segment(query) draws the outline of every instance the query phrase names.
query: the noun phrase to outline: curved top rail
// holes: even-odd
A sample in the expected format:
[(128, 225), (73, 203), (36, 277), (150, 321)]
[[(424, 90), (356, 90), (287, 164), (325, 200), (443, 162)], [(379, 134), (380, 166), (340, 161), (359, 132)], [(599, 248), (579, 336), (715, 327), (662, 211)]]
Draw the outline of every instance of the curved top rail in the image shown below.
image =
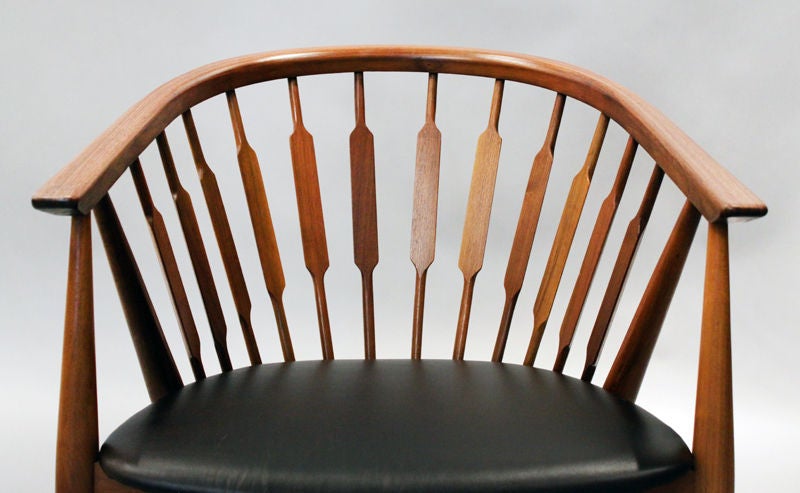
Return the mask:
[(168, 124), (192, 106), (220, 93), (254, 83), (283, 78), (325, 73), (379, 71), (417, 71), (482, 76), (531, 84), (562, 93), (596, 108), (621, 125), (655, 160), (702, 214), (711, 222), (727, 217), (757, 217), (766, 214), (766, 205), (661, 113), (629, 90), (589, 71), (565, 63), (537, 57), (503, 52), (457, 48), (402, 46), (357, 46), (268, 52), (228, 59), (204, 66), (177, 77), (156, 89), (126, 112), (81, 153), (37, 191), (32, 200), (35, 208), (58, 214), (87, 214), (130, 164)]

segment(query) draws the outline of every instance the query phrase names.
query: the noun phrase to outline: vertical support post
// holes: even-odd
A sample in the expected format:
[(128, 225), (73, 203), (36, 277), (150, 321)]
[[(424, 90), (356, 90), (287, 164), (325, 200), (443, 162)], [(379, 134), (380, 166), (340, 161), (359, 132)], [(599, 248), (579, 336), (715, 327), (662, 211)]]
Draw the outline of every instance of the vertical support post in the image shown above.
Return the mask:
[(97, 399), (94, 332), (91, 233), (91, 219), (88, 214), (72, 217), (64, 331), (56, 458), (56, 492), (61, 493), (94, 491), (94, 464), (98, 448)]

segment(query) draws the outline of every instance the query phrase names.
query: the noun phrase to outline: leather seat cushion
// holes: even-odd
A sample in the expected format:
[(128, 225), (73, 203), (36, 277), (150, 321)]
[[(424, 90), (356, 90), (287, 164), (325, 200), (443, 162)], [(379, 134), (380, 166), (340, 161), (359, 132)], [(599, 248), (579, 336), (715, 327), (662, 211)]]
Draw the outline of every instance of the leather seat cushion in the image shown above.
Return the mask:
[(399, 360), (357, 361), (339, 360), (270, 364), (241, 369), (195, 382), (143, 409), (112, 433), (100, 450), (100, 463), (107, 475), (123, 483), (149, 491), (190, 492), (332, 491), (420, 491), (461, 492), (526, 491), (531, 492), (626, 491), (669, 481), (692, 468), (692, 456), (679, 435), (646, 411), (581, 380), (519, 365), (441, 360)]

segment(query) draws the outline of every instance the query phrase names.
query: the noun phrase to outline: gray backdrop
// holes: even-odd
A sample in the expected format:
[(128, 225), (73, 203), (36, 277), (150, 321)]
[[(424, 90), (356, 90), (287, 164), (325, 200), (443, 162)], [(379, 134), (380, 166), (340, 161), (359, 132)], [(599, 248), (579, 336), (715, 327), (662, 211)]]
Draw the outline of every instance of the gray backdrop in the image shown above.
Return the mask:
[[(0, 407), (0, 465), (6, 492), (51, 490), (69, 221), (36, 212), (29, 205), (30, 194), (118, 116), (156, 86), (196, 66), (235, 55), (284, 48), (348, 44), (427, 44), (491, 48), (546, 56), (586, 67), (625, 85), (656, 106), (766, 201), (771, 211), (765, 219), (731, 226), (731, 237), (737, 484), (740, 491), (795, 491), (800, 478), (795, 444), (799, 442), (795, 359), (797, 336), (797, 199), (798, 63), (800, 8), (796, 2), (327, 2), (216, 3), (208, 2), (5, 2), (0, 17), (0, 51), (4, 65), (0, 80), (3, 237), (0, 241), (0, 357), (3, 403)], [(404, 357), (408, 352), (412, 275), (407, 257), (413, 141), (422, 119), (425, 76), (367, 74), (368, 120), (376, 136), (379, 190), (382, 263), (375, 274), (379, 292), (398, 291), (377, 304), (379, 357)], [(339, 356), (359, 357), (358, 273), (351, 264), (346, 137), (352, 126), (352, 82), (349, 75), (300, 82), (307, 123), (316, 140), (328, 217), (332, 266), (328, 276), (334, 341)], [(439, 122), (443, 132), (443, 201), (437, 254), (452, 260), (432, 269), (424, 356), (448, 357), (461, 282), (454, 262), (475, 138), (484, 126), (492, 82), (441, 77)], [(286, 142), (290, 129), (285, 82), (239, 91), (248, 131), (274, 182), (267, 185), (279, 227), (288, 277), (287, 299), (299, 358), (317, 358), (319, 352), (308, 281), (301, 262), (292, 189), (277, 184), (291, 179)], [(691, 441), (705, 229), (702, 225), (675, 301), (639, 401)], [(504, 142), (498, 186), (510, 192), (497, 198), (485, 271), (479, 278), (477, 297), (498, 303), (502, 274), (530, 159), (542, 141), (552, 96), (508, 83), (501, 126)], [(100, 244), (96, 244), (97, 332), (101, 438), (147, 401)], [(570, 101), (556, 153), (552, 189), (545, 209), (554, 217), (542, 223), (536, 246), (546, 249), (553, 233), (564, 192), (583, 158), (597, 113)], [(196, 115), (201, 133), (223, 132), (222, 142), (207, 149), (227, 197), (234, 201), (237, 176), (224, 102), (216, 98)], [(574, 251), (582, 253), (597, 205), (612, 179), (625, 137), (612, 125), (593, 188)], [(474, 312), (467, 357), (487, 358), (499, 312), (489, 307)], [(660, 247), (681, 203), (680, 195), (668, 184), (654, 214), (651, 251)], [(522, 357), (536, 283), (526, 282), (508, 355), (513, 362)], [(260, 287), (254, 289), (254, 319), (267, 328), (259, 332), (267, 359), (278, 358), (269, 310)], [(160, 275), (141, 219), (130, 219), (139, 230), (134, 247), (144, 252), (143, 275), (158, 285)], [(143, 157), (161, 208), (173, 228), (176, 223), (151, 149)], [(171, 342), (180, 344), (162, 286), (153, 293)], [(250, 286), (261, 286), (252, 246), (240, 245)], [(641, 155), (635, 165), (630, 185), (641, 190), (653, 162)], [(645, 253), (629, 289), (640, 290), (657, 256)], [(127, 178), (117, 198), (124, 216), (138, 217)], [(619, 236), (639, 199), (625, 197), (614, 231)], [(171, 129), (178, 162), (189, 163), (179, 128)], [(200, 195), (190, 166), (181, 168), (187, 186), (199, 205)], [(219, 264), (213, 260), (226, 310), (232, 307)], [(636, 299), (625, 300), (616, 318), (629, 321)], [(546, 255), (535, 254), (528, 272), (540, 276)], [(244, 362), (242, 342), (232, 335), (232, 349), (238, 365)], [(247, 230), (247, 218), (239, 214), (230, 220), (235, 230)], [(552, 362), (554, 326), (541, 359)], [(559, 295), (552, 316), (560, 319), (566, 301)], [(566, 270), (563, 292), (570, 288), (577, 270)], [(606, 279), (611, 264), (605, 259), (597, 278)], [(577, 353), (568, 369), (574, 374), (583, 353)], [(589, 303), (596, 307), (600, 289), (594, 289)]]

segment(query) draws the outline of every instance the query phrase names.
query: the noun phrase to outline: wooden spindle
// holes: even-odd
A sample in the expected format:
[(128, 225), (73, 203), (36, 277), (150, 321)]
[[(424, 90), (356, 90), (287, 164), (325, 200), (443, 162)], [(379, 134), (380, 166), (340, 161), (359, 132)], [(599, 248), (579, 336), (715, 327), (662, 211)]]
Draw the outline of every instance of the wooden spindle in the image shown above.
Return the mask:
[(734, 488), (734, 455), (730, 304), (729, 258), (727, 221), (709, 223), (707, 250), (703, 308), (693, 447), (693, 453), (695, 457), (696, 491), (711, 493), (733, 492)]
[(226, 93), (237, 150), (237, 158), (260, 262), (262, 273), (274, 312), (284, 360), (288, 362), (295, 360), (282, 297), (285, 286), (285, 280), (263, 180), (257, 156), (247, 140), (235, 91), (230, 91)]
[(694, 206), (687, 201), (682, 210), (648, 284), (620, 349), (604, 384), (604, 389), (626, 400), (635, 401), (664, 320), (687, 257), (699, 222), (700, 214)]
[(459, 267), (462, 272), (464, 282), (453, 354), (453, 359), (462, 361), (465, 351), (472, 297), (476, 276), (482, 267), (486, 243), (502, 140), (498, 132), (498, 128), (504, 84), (503, 80), (497, 79), (495, 83), (488, 126), (478, 140), (469, 194), (459, 259)]
[(630, 269), (643, 233), (648, 222), (664, 176), (663, 170), (655, 165), (644, 194), (639, 208), (627, 228), (616, 260), (588, 342), (585, 362), (581, 379), (590, 383), (593, 378), (602, 348)]
[(204, 244), (190, 196), (181, 184), (168, 143), (166, 135), (163, 131), (156, 137), (156, 141), (163, 167), (176, 209), (188, 250), (190, 259), (209, 323), (215, 348), (222, 371), (231, 371), (232, 365), (227, 345), (227, 328)]
[(364, 350), (366, 359), (375, 359), (375, 339), (373, 285), (372, 279), (373, 271), (379, 260), (378, 247), (374, 154), (374, 142), (373, 135), (366, 124), (363, 72), (355, 72), (355, 127), (350, 136), (351, 185), (354, 253), (354, 260), (361, 273), (362, 279), (362, 298), (364, 333)]
[(532, 335), (524, 361), (524, 365), (532, 365), (538, 351), (550, 314), (555, 297), (583, 208), (610, 119), (602, 113), (598, 120), (591, 144), (584, 165), (574, 178), (567, 198), (535, 302), (533, 311), (534, 321)]
[(93, 296), (91, 220), (89, 215), (72, 217), (62, 360), (61, 385), (59, 402), (56, 459), (55, 490), (59, 493), (94, 491), (94, 465), (98, 449), (98, 428)]
[(182, 387), (183, 383), (176, 367), (148, 293), (110, 197), (106, 195), (99, 201), (94, 210), (94, 216), (100, 232), (111, 270), (137, 355), (149, 396), (152, 402)]
[(505, 301), (492, 358), (493, 362), (502, 362), (515, 306), (522, 286), (530, 255), (552, 166), (554, 150), (566, 99), (563, 94), (557, 94), (544, 143), (534, 158), (529, 177), (510, 254), (504, 281)]
[(425, 296), (425, 288), (427, 272), (434, 259), (435, 253), (441, 144), (441, 133), (435, 122), (438, 75), (431, 72), (428, 77), (427, 99), (425, 121), (417, 137), (416, 163), (415, 170), (410, 258), (416, 270), (416, 274), (412, 332), (412, 359), (421, 359), (422, 333)]
[(240, 262), (225, 209), (215, 175), (206, 162), (194, 121), (190, 109), (182, 115), (184, 126), (215, 235), (220, 252), (245, 342), (246, 347), (251, 364), (261, 364), (261, 358), (251, 323), (251, 302), (244, 278)]
[(304, 255), (306, 266), (312, 277), (314, 287), (323, 359), (334, 359), (324, 283), (324, 275), (329, 265), (327, 246), (313, 139), (311, 135), (304, 127), (296, 78), (288, 78), (290, 101), (294, 130), (290, 138), (290, 146)]
[(599, 211), (574, 288), (567, 307), (559, 334), (559, 347), (553, 371), (562, 372), (566, 363), (575, 331), (598, 264), (631, 170), (637, 147), (637, 143), (631, 136), (628, 140), (612, 189), (604, 200)]
[(138, 158), (130, 167), (130, 171), (143, 213), (150, 229), (152, 237), (167, 284), (172, 302), (179, 324), (184, 344), (193, 374), (197, 381), (206, 377), (201, 354), (201, 343), (175, 256), (162, 215), (154, 205), (148, 186)]

